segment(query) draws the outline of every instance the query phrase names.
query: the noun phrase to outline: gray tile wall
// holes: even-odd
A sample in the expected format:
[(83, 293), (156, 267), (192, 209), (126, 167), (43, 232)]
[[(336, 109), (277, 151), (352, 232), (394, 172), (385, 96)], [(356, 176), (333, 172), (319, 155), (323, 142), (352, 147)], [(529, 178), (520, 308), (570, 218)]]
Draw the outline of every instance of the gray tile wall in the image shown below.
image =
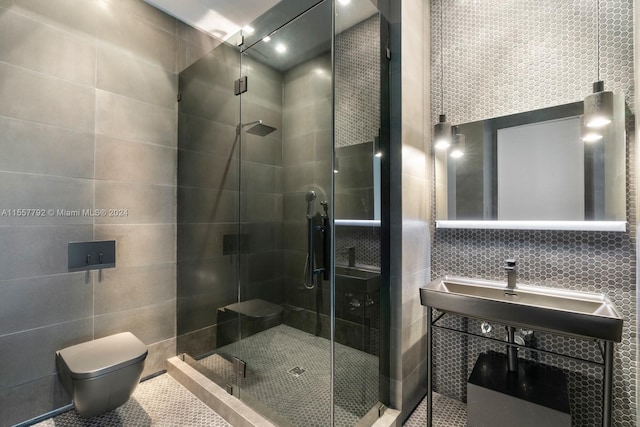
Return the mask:
[[(596, 78), (596, 2), (588, 1), (563, 2), (522, 0), (510, 3), (487, 1), (480, 7), (470, 8), (467, 2), (432, 2), (432, 30), (433, 36), (431, 94), (436, 101), (431, 110), (432, 122), (440, 111), (440, 40), (444, 41), (444, 109), (453, 123), (466, 122), (525, 111), (580, 100), (591, 91), (591, 84)], [(535, 231), (436, 230), (432, 244), (432, 278), (448, 273), (490, 279), (503, 279), (502, 265), (505, 258), (515, 256), (519, 262), (522, 282), (606, 293), (625, 317), (624, 341), (616, 347), (616, 358), (614, 388), (614, 425), (636, 426), (636, 293), (635, 214), (635, 152), (633, 144), (627, 143), (627, 218), (632, 231), (624, 233)], [(629, 0), (600, 0), (601, 73), (607, 88), (624, 92), (628, 107), (633, 109), (633, 3)], [(464, 343), (450, 337), (442, 337), (436, 361), (437, 387), (459, 399), (465, 399), (463, 390), (468, 362), (462, 352), (474, 360), (481, 348), (477, 343)], [(599, 412), (598, 371), (579, 366), (569, 366), (575, 425), (598, 425)], [(440, 5), (444, 3), (444, 34), (440, 33)], [(561, 339), (550, 342), (560, 346)], [(581, 353), (580, 347), (574, 347), (574, 352)], [(630, 142), (634, 132), (628, 132)]]
[(379, 60), (380, 56), (379, 35), (380, 18), (376, 14), (361, 22), (336, 36), (335, 41), (335, 94), (336, 98), (335, 125), (335, 132), (336, 148), (343, 147), (371, 141), (377, 136), (380, 125), (380, 71)]
[(428, 29), (430, 7), (428, 3), (417, 1), (390, 2), (389, 20), (391, 24), (391, 86), (391, 144), (389, 156), (390, 178), (390, 193), (389, 197), (390, 227), (388, 238), (390, 242), (390, 304), (391, 308), (390, 357), (391, 405), (401, 411), (400, 420), (406, 419), (417, 405), (426, 391), (426, 318), (424, 308), (420, 305), (418, 289), (430, 277), (430, 235), (429, 231), (430, 211), (430, 170), (427, 120), (430, 100), (426, 90), (429, 73), (429, 61), (430, 33)]
[[(0, 355), (0, 426), (12, 425), (69, 403), (57, 380), (54, 356), (56, 349), (129, 329), (151, 348), (145, 375), (163, 369), (162, 361), (175, 353), (176, 249), (177, 72), (216, 43), (139, 0), (38, 1), (0, 0), (0, 193), (1, 209), (33, 208), (52, 209), (128, 209), (128, 216), (99, 218), (54, 216), (38, 217), (0, 216), (0, 246), (4, 254), (0, 261)], [(67, 242), (96, 239), (117, 239), (117, 268), (97, 273), (67, 273)]]
[[(321, 212), (320, 201), (329, 200), (331, 185), (332, 125), (333, 127), (332, 108), (331, 56), (327, 53), (300, 64), (284, 73), (283, 122), (283, 241), (283, 297), (285, 302), (293, 306), (315, 311), (315, 291), (306, 290), (302, 285), (306, 258), (306, 209), (305, 194), (309, 191), (316, 191), (317, 197), (312, 212)], [(327, 315), (329, 311), (329, 290), (327, 285), (322, 288), (324, 304), (321, 311)], [(304, 330), (309, 328), (294, 322), (290, 325)]]

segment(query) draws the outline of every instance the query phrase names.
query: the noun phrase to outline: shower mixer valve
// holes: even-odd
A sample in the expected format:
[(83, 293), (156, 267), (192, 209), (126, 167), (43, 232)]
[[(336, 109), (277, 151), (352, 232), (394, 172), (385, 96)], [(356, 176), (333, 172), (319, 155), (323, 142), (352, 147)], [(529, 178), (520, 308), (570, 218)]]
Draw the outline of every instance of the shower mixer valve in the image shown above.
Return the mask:
[[(329, 276), (330, 270), (329, 266), (330, 258), (330, 228), (328, 210), (328, 202), (324, 201), (320, 202), (324, 212), (321, 216), (321, 224), (316, 224), (316, 215), (311, 213), (313, 204), (316, 198), (316, 191), (309, 191), (305, 197), (307, 204), (307, 227), (308, 245), (307, 260), (305, 268), (305, 273), (304, 286), (308, 289), (313, 289), (315, 286), (315, 279), (317, 275), (323, 274), (323, 280), (329, 280)], [(315, 241), (317, 233), (320, 233), (322, 239), (323, 265), (322, 267), (315, 268)]]

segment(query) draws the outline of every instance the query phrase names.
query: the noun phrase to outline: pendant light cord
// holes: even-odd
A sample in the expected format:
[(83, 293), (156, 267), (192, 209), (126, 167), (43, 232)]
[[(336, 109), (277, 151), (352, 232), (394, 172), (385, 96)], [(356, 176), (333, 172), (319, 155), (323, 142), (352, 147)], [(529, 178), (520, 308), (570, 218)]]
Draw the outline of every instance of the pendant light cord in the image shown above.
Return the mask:
[(596, 23), (597, 45), (597, 81), (600, 81), (600, 1), (598, 0), (596, 2)]
[(444, 10), (444, 0), (441, 0), (440, 5), (441, 12), (440, 21), (440, 40), (441, 72), (441, 114), (444, 114), (444, 65), (443, 61), (444, 55), (443, 43), (444, 35), (443, 28)]

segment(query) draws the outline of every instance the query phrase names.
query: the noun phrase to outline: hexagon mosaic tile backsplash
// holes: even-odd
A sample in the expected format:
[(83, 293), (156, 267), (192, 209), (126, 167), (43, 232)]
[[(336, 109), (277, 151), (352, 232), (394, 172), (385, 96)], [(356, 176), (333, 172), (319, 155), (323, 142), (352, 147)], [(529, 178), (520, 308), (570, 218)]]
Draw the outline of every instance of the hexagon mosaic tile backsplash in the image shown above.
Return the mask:
[[(431, 115), (435, 123), (442, 107), (454, 124), (501, 116), (580, 100), (591, 91), (591, 83), (597, 79), (597, 0), (518, 0), (506, 2), (495, 0), (432, 0)], [(613, 426), (636, 427), (636, 302), (635, 199), (635, 155), (628, 124), (627, 165), (627, 219), (631, 227), (628, 233), (553, 231), (436, 229), (433, 234), (431, 266), (432, 279), (447, 274), (488, 279), (507, 280), (503, 269), (505, 258), (516, 258), (518, 262), (518, 282), (528, 284), (604, 293), (609, 297), (625, 320), (622, 343), (615, 345)], [(633, 112), (633, 2), (629, 0), (600, 0), (600, 75), (607, 89), (624, 92), (628, 109)], [(466, 380), (479, 353), (488, 350), (505, 351), (500, 345), (492, 347), (473, 337), (463, 338), (439, 331), (435, 336), (435, 369), (434, 378), (436, 391), (462, 401), (466, 400)], [(601, 369), (588, 364), (546, 357), (543, 362), (560, 367), (568, 373), (570, 400), (574, 426), (600, 426), (602, 390)], [(599, 354), (591, 342), (567, 339), (547, 334), (536, 334), (539, 347), (596, 360)], [(478, 334), (480, 325), (451, 316), (452, 325)], [(440, 62), (441, 41), (445, 60)], [(443, 32), (440, 26), (441, 15), (444, 19)]]

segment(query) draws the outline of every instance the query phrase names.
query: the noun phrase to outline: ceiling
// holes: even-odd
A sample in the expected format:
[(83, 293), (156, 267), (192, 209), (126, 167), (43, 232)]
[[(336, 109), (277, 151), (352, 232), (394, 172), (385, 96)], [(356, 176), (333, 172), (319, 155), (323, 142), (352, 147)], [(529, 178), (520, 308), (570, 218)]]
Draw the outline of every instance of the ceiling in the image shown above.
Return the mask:
[[(254, 33), (243, 32), (245, 36), (244, 45), (248, 49), (248, 53), (257, 60), (282, 71), (287, 69), (330, 49), (331, 37), (331, 2), (320, 0), (146, 0), (144, 1), (194, 27), (224, 41), (235, 35), (245, 26), (252, 26)], [(340, 33), (378, 12), (370, 0), (352, 0), (346, 4), (341, 1), (336, 1), (336, 33)], [(286, 45), (286, 52), (276, 52), (275, 47), (279, 44)], [(273, 39), (268, 43), (262, 41), (268, 34)]]
[(158, 8), (188, 24), (217, 38), (225, 41), (236, 33), (243, 27), (249, 24), (281, 1), (278, 0), (152, 0), (144, 1)]

